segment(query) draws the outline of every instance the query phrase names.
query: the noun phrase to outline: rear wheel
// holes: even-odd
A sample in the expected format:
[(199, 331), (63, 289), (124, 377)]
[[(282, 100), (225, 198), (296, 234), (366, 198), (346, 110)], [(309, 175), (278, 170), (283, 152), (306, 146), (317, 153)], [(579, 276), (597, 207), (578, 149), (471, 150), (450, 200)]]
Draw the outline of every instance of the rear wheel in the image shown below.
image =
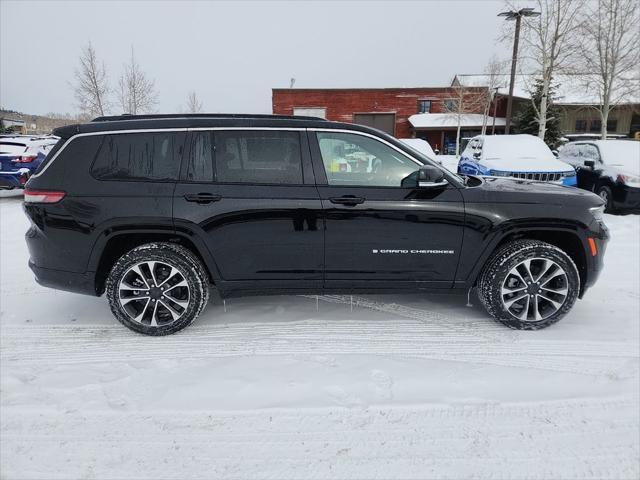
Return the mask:
[(184, 247), (169, 243), (151, 243), (136, 248), (121, 257), (113, 267), (107, 280), (106, 292), (112, 312), (120, 322), (132, 330), (149, 335), (165, 335), (177, 332), (192, 323), (202, 311), (208, 300), (209, 291), (208, 278), (201, 263), (193, 253)]
[(488, 312), (497, 320), (512, 328), (530, 330), (537, 330), (548, 326), (560, 320), (572, 307), (578, 295), (580, 287), (580, 278), (574, 262), (564, 251), (550, 244), (534, 240), (519, 240), (506, 245), (494, 254), (485, 267), (480, 279), (479, 288), (479, 297)]

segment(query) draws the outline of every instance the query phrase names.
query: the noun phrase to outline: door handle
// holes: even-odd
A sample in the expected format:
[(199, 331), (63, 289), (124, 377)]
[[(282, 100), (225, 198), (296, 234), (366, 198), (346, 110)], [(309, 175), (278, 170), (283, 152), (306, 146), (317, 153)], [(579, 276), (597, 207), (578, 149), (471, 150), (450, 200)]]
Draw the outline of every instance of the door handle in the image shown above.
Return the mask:
[(207, 204), (215, 202), (220, 200), (223, 198), (219, 195), (216, 195), (208, 193), (199, 193), (195, 194), (185, 194), (184, 197), (186, 201), (201, 204)]
[(365, 198), (361, 197), (349, 196), (344, 196), (338, 197), (329, 198), (329, 201), (334, 204), (346, 205), (347, 206), (354, 206), (358, 204), (361, 204), (365, 202)]

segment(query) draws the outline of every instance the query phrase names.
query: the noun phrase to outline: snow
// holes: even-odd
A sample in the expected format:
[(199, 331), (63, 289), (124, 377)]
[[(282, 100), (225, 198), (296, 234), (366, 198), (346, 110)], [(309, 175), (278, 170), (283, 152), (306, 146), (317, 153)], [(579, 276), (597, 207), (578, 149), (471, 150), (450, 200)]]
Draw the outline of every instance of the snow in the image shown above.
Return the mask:
[[(553, 84), (555, 88), (554, 97), (557, 99), (555, 103), (563, 105), (596, 105), (601, 102), (597, 88), (591, 87), (587, 88), (584, 83), (585, 77), (581, 75), (558, 74), (554, 75)], [(536, 75), (517, 74), (514, 83), (514, 97), (525, 98), (530, 98), (530, 92), (534, 90)], [(486, 74), (462, 74), (455, 76), (454, 81), (466, 87), (480, 87), (489, 85), (490, 81)], [(497, 81), (498, 93), (502, 95), (508, 95), (509, 91), (510, 75), (506, 73), (497, 75)], [(616, 104), (635, 104), (640, 103), (640, 93), (635, 89), (630, 89)], [(595, 77), (592, 83), (597, 83)]]
[[(409, 116), (409, 121), (414, 128), (422, 129), (427, 128), (457, 128), (458, 124), (458, 115), (454, 113), (422, 113)], [(482, 127), (484, 120), (484, 115), (469, 113), (460, 115), (460, 124), (462, 128), (475, 127)], [(495, 126), (505, 126), (506, 118), (496, 117), (495, 122)], [(494, 120), (492, 116), (487, 116), (487, 125), (492, 125)]]
[(127, 330), (113, 319), (105, 300), (38, 287), (28, 269), (24, 233), (27, 227), (18, 192), (0, 193), (0, 388), (0, 477), (10, 479), (114, 478), (123, 479), (255, 478), (587, 478), (631, 479), (640, 476), (639, 402), (640, 216), (606, 217), (612, 235), (601, 279), (560, 323), (539, 332), (512, 331), (490, 319), (475, 299), (469, 309), (464, 295), (273, 296), (234, 299), (211, 303), (192, 327), (169, 337), (145, 337)]
[(399, 140), (409, 146), (413, 149), (426, 156), (431, 159), (435, 159), (436, 155), (430, 145), (426, 140), (418, 138), (400, 138)]
[(640, 176), (640, 142), (632, 140), (599, 140), (592, 142), (597, 145), (600, 151), (603, 161), (607, 165), (617, 167), (623, 173)]

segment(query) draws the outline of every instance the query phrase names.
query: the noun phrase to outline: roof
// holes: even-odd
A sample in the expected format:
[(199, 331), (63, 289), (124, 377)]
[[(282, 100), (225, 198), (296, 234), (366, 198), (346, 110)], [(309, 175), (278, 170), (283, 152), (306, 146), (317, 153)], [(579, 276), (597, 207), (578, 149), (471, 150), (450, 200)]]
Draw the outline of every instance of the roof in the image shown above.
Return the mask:
[[(555, 76), (553, 82), (556, 89), (555, 94), (556, 99), (554, 103), (560, 105), (596, 105), (600, 103), (598, 92), (591, 88), (585, 88), (584, 81), (586, 76), (564, 74)], [(535, 76), (527, 74), (517, 74), (514, 83), (514, 97), (525, 98), (530, 98), (530, 92), (533, 88), (535, 83)], [(485, 74), (459, 74), (454, 77), (452, 84), (458, 84), (469, 87), (487, 86), (490, 82), (489, 76)], [(498, 94), (509, 95), (510, 74), (497, 74), (494, 82), (498, 88)], [(637, 89), (624, 97), (618, 104), (640, 104), (640, 93)]]
[[(458, 115), (454, 113), (425, 113), (421, 114), (415, 114), (409, 117), (409, 121), (414, 128), (419, 129), (425, 129), (432, 128), (436, 129), (449, 128), (457, 128), (458, 124)], [(473, 114), (461, 114), (460, 119), (461, 127), (465, 128), (472, 127), (482, 127), (484, 119), (483, 114)], [(500, 117), (495, 117), (495, 126), (505, 126), (507, 119)], [(487, 116), (487, 125), (493, 125), (494, 117)]]

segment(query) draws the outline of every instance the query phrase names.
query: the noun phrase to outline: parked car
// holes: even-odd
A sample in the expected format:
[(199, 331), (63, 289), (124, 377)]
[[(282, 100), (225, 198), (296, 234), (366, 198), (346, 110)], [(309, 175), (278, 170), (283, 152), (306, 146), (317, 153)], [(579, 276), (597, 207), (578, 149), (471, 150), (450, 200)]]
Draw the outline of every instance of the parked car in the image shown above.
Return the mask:
[[(514, 329), (539, 329), (559, 321), (597, 280), (609, 234), (602, 218), (603, 201), (591, 192), (524, 180), (457, 176), (395, 138), (369, 127), (304, 117), (207, 115), (108, 117), (55, 130), (62, 140), (28, 182), (23, 203), (31, 224), (26, 236), (30, 254), (29, 265), (41, 285), (98, 296), (106, 293), (113, 315), (129, 329), (151, 335), (167, 335), (188, 326), (206, 306), (211, 285), (224, 297), (258, 294), (349, 292), (468, 291), (476, 286), (481, 302), (493, 317)], [(375, 159), (376, 171), (334, 168), (336, 154)]]
[(23, 188), (30, 175), (38, 168), (48, 153), (58, 141), (58, 137), (50, 136), (5, 135), (4, 135), (0, 136), (0, 189), (4, 189)]
[(570, 165), (557, 159), (547, 145), (540, 138), (522, 133), (521, 135), (479, 135), (471, 139), (462, 153), (458, 165), (458, 172), (467, 175), (480, 175), (506, 177), (556, 183), (569, 186), (576, 186), (576, 173), (574, 168)]
[(607, 211), (625, 210), (640, 211), (640, 142), (633, 140), (592, 140), (574, 142), (564, 145), (559, 154), (559, 158), (575, 167), (577, 171), (577, 182), (579, 187), (597, 193), (605, 202)]
[(426, 140), (419, 138), (403, 138), (398, 139), (410, 147), (416, 150), (425, 156), (441, 165), (442, 163), (430, 145)]

